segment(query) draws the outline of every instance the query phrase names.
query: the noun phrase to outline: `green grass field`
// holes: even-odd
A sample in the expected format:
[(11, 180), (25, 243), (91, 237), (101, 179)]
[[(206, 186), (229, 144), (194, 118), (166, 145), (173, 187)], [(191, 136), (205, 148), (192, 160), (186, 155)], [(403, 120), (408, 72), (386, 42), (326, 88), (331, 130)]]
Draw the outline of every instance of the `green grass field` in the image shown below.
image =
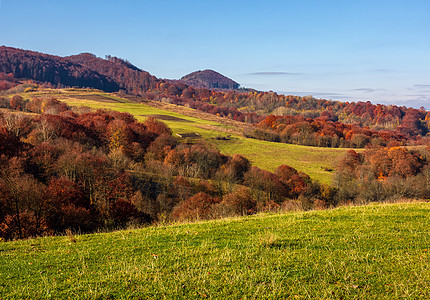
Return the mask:
[(336, 169), (339, 161), (345, 154), (346, 149), (330, 148), (321, 148), (270, 142), (241, 137), (237, 137), (231, 141), (221, 143), (216, 140), (215, 144), (222, 153), (230, 155), (236, 154), (240, 154), (246, 157), (255, 165), (265, 170), (273, 171), (282, 164), (288, 165), (298, 170), (307, 174), (313, 179), (317, 180), (322, 183), (331, 185), (332, 176), (333, 172), (327, 171)]
[(142, 229), (76, 236), (77, 243), (71, 243), (67, 236), (41, 238), (4, 243), (0, 243), (0, 299), (180, 299), (430, 299), (430, 203), (401, 203), (338, 208), (334, 210), (265, 215), (170, 226), (150, 227)]

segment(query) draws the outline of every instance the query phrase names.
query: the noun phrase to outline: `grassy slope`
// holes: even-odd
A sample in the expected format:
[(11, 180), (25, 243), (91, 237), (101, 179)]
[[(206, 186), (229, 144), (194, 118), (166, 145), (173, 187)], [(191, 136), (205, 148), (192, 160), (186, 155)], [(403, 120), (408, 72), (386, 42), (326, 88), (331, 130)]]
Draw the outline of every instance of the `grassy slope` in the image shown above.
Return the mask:
[[(242, 130), (230, 124), (224, 124), (211, 120), (203, 119), (196, 111), (191, 109), (181, 108), (187, 115), (172, 111), (177, 106), (171, 105), (170, 110), (169, 105), (165, 105), (169, 110), (164, 110), (113, 96), (105, 93), (84, 91), (80, 90), (74, 91), (63, 90), (61, 94), (59, 90), (48, 90), (55, 96), (73, 106), (87, 106), (93, 108), (105, 108), (133, 114), (138, 120), (143, 121), (149, 115), (165, 115), (183, 119), (174, 121), (170, 120), (163, 121), (176, 133), (196, 132), (213, 144), (223, 153), (228, 155), (239, 154), (246, 156), (255, 165), (266, 170), (273, 171), (282, 164), (287, 164), (309, 175), (314, 179), (327, 184), (331, 183), (332, 174), (325, 169), (335, 169), (338, 162), (345, 153), (345, 149), (320, 148), (269, 142), (245, 138), (239, 134)], [(224, 141), (211, 139), (217, 136), (231, 134), (231, 140)], [(112, 102), (101, 102), (96, 100), (98, 95), (107, 99), (112, 98)], [(25, 99), (42, 93), (37, 92), (29, 95), (23, 95)], [(193, 111), (199, 118), (193, 117)], [(75, 98), (78, 94), (80, 99)], [(84, 98), (86, 94), (88, 99)]]
[(119, 298), (190, 299), (194, 298), (233, 299), (267, 298), (318, 299), (396, 299), (400, 298), (419, 299), (430, 299), (430, 242), (429, 235), (430, 205), (426, 203), (410, 203), (406, 204), (374, 205), (359, 207), (342, 207), (335, 210), (268, 215), (259, 215), (250, 217), (170, 226), (153, 227), (136, 230), (77, 236), (77, 243), (70, 243), (67, 237), (50, 237), (4, 243), (0, 243), (0, 299), (23, 298), (88, 298), (108, 299)]

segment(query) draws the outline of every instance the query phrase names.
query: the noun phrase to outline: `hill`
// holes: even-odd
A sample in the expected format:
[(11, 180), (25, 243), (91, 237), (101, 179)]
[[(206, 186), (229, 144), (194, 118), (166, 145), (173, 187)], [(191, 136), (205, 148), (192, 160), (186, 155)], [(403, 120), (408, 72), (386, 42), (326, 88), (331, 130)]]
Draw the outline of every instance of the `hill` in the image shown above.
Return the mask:
[[(271, 210), (287, 205), (299, 208), (303, 203), (308, 210), (315, 201), (317, 207), (335, 205), (333, 189), (315, 182), (307, 175), (281, 162), (275, 166), (274, 173), (254, 166), (247, 158), (237, 154), (228, 157), (212, 146), (220, 141), (235, 145), (242, 138), (225, 135), (225, 130), (230, 130), (231, 125), (198, 119), (131, 102), (113, 95), (75, 89), (67, 90), (37, 89), (33, 87), (30, 92), (12, 95), (8, 98), (0, 98), (0, 103), (12, 111), (0, 115), (0, 180), (0, 238), (8, 240), (33, 236), (60, 234), (69, 228), (87, 232), (122, 228), (130, 224), (140, 225), (168, 221), (208, 219), (248, 214)], [(172, 136), (172, 130), (155, 118), (180, 123), (175, 128), (189, 129), (194, 131), (179, 132), (179, 136)], [(63, 102), (80, 100), (105, 109), (73, 108)], [(129, 111), (138, 114), (139, 121), (132, 115), (123, 111)], [(124, 112), (107, 110), (108, 106)]]
[(155, 88), (157, 84), (163, 82), (145, 71), (143, 71), (130, 63), (117, 57), (107, 56), (106, 59), (100, 58), (90, 53), (82, 53), (82, 54), (66, 57), (64, 58), (67, 60), (87, 67), (109, 78), (118, 84), (120, 89), (132, 94), (139, 94), (140, 92)]
[(268, 215), (168, 226), (151, 227), (143, 229), (75, 236), (76, 243), (66, 236), (41, 238), (0, 243), (0, 297), (5, 299), (26, 298), (36, 299), (43, 298), (128, 299), (132, 298), (171, 299), (213, 298), (272, 299), (280, 298), (297, 299), (428, 299), (430, 295), (430, 253), (428, 244), (430, 208), (429, 203), (403, 203), (340, 208), (335, 210)]
[(236, 82), (229, 78), (219, 73), (212, 70), (206, 70), (202, 71), (197, 71), (184, 76), (181, 79), (181, 81), (189, 85), (199, 88), (216, 89), (229, 90), (233, 90), (238, 89), (240, 85)]
[(0, 72), (13, 74), (14, 77), (20, 79), (31, 79), (36, 81), (48, 83), (54, 86), (71, 86), (90, 87), (103, 90), (108, 92), (119, 91), (119, 85), (110, 78), (99, 73), (83, 65), (64, 58), (32, 51), (28, 51), (9, 47), (0, 46)]

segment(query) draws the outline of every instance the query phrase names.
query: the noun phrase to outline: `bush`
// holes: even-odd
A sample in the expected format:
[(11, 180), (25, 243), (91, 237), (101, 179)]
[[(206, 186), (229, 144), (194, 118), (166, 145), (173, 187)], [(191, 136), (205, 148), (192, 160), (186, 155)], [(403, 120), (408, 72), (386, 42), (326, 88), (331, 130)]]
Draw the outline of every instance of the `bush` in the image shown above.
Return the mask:
[(202, 192), (201, 192), (193, 196), (176, 206), (172, 214), (173, 218), (177, 220), (201, 220), (213, 218), (214, 214), (214, 205), (220, 202), (220, 198), (214, 198), (207, 194)]
[(138, 211), (138, 209), (129, 201), (123, 200), (121, 199), (116, 201), (111, 205), (110, 210), (110, 214), (115, 226), (124, 227), (128, 224), (132, 222), (141, 224), (150, 222), (149, 216)]
[(7, 215), (4, 219), (2, 223), (0, 223), (0, 237), (6, 240), (10, 240), (18, 238), (25, 238), (43, 235), (48, 235), (54, 233), (48, 227), (44, 219), (37, 218), (33, 212), (28, 210), (26, 210), (18, 214), (12, 215)]
[(224, 196), (222, 201), (219, 205), (222, 209), (225, 214), (224, 216), (244, 215), (248, 215), (253, 214), (257, 212), (257, 202), (253, 198), (248, 188), (241, 187), (235, 191)]

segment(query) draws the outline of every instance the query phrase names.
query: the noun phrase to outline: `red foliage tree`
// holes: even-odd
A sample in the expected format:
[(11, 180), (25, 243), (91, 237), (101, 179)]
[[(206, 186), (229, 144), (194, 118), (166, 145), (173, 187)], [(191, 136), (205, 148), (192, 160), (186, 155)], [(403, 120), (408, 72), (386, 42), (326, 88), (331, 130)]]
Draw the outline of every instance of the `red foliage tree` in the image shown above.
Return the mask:
[(12, 134), (4, 127), (0, 125), (0, 155), (9, 155), (7, 156), (15, 155), (19, 154), (20, 151), (23, 147), (23, 143), (21, 143), (19, 137), (16, 136)]
[(225, 212), (223, 213), (226, 215), (248, 215), (256, 213), (257, 209), (257, 202), (253, 198), (251, 193), (248, 188), (242, 187), (235, 191), (224, 196), (221, 203), (219, 204)]
[(291, 167), (286, 165), (281, 165), (275, 170), (275, 174), (279, 177), (280, 181), (284, 183), (287, 187), (289, 191), (289, 195), (288, 196), (292, 198), (296, 198), (305, 191), (306, 187), (306, 181), (310, 181), (309, 177), (304, 178), (300, 175), (298, 171)]
[(48, 235), (54, 233), (48, 226), (44, 219), (40, 219), (35, 216), (35, 213), (30, 210), (25, 210), (17, 214), (11, 215), (7, 215), (0, 224), (0, 237), (6, 240), (10, 240), (18, 238), (25, 238), (43, 235)]
[(155, 133), (159, 135), (171, 135), (171, 129), (164, 124), (164, 123), (157, 120), (156, 118), (152, 117), (148, 117), (146, 121), (143, 123), (147, 128), (149, 131)]
[(10, 103), (10, 107), (13, 109), (21, 111), (25, 108), (25, 103), (24, 99), (20, 96), (19, 95), (15, 95), (11, 98)]
[(182, 220), (196, 220), (208, 219), (212, 217), (213, 205), (220, 202), (220, 199), (212, 197), (205, 193), (201, 192), (180, 203), (174, 210), (172, 215), (175, 219)]

